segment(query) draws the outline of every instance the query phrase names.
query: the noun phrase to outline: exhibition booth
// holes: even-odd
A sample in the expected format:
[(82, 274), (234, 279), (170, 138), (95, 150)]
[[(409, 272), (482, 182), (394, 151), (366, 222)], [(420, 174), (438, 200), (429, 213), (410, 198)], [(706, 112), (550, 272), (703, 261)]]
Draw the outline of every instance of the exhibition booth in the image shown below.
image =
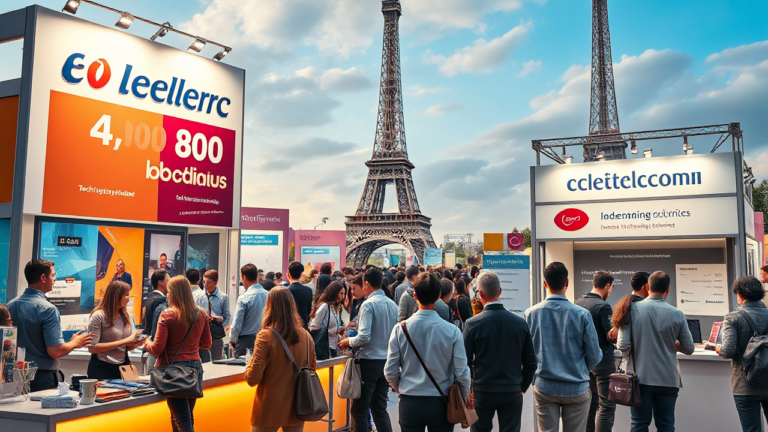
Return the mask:
[[(666, 301), (684, 312), (691, 328), (700, 330), (699, 344), (709, 336), (713, 323), (723, 321), (723, 316), (739, 306), (730, 288), (736, 278), (746, 275), (758, 276), (763, 259), (759, 244), (763, 233), (756, 234), (754, 213), (751, 201), (751, 182), (741, 152), (735, 151), (664, 157), (647, 157), (586, 163), (568, 163), (531, 167), (533, 269), (533, 302), (537, 303), (546, 297), (541, 274), (549, 262), (563, 262), (569, 270), (568, 298), (572, 301), (592, 290), (592, 277), (597, 270), (609, 271), (615, 278), (615, 286), (608, 300), (612, 306), (631, 291), (630, 276), (637, 271), (663, 271), (670, 276), (672, 284)], [(683, 384), (677, 406), (678, 427), (680, 431), (733, 430), (740, 424), (730, 391), (730, 362), (699, 346), (692, 356), (679, 355)], [(616, 424), (629, 424), (629, 408), (618, 407)], [(702, 410), (701, 394), (707, 394), (707, 405), (718, 409)]]
[(305, 271), (309, 271), (313, 268), (319, 269), (324, 263), (331, 263), (333, 270), (339, 270), (346, 266), (346, 231), (320, 230), (296, 230), (294, 235), (295, 249), (295, 261), (300, 262), (305, 265)]
[(251, 263), (268, 272), (281, 272), (286, 275), (289, 262), (289, 209), (250, 208), (244, 207), (241, 209), (240, 224), (240, 266)]

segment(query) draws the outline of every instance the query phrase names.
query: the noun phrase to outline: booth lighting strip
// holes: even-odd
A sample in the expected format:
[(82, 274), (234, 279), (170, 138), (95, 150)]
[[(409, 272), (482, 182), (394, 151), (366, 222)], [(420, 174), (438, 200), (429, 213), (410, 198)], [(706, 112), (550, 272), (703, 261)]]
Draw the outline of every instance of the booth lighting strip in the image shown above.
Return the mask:
[(128, 29), (134, 20), (137, 20), (160, 28), (151, 38), (152, 41), (159, 37), (163, 37), (170, 31), (194, 39), (194, 41), (187, 50), (189, 52), (200, 52), (207, 43), (223, 48), (212, 59), (220, 62), (233, 48), (221, 44), (214, 41), (190, 34), (172, 27), (168, 22), (161, 24), (133, 15), (127, 12), (118, 10), (95, 2), (90, 0), (67, 0), (62, 11), (75, 15), (82, 2), (86, 3), (117, 13), (120, 17), (114, 26), (123, 29)]

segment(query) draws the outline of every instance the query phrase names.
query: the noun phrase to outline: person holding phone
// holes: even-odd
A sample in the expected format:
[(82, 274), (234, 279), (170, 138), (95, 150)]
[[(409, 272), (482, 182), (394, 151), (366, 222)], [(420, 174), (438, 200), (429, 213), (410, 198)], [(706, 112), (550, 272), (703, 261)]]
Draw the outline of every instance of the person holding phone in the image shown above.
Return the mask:
[(130, 300), (130, 292), (131, 288), (126, 282), (118, 281), (111, 281), (106, 290), (104, 298), (100, 305), (95, 308), (91, 315), (87, 331), (93, 335), (89, 349), (91, 353), (87, 374), (90, 379), (104, 380), (121, 378), (119, 366), (131, 364), (127, 353), (143, 344), (141, 330), (136, 330), (127, 311), (127, 305)]

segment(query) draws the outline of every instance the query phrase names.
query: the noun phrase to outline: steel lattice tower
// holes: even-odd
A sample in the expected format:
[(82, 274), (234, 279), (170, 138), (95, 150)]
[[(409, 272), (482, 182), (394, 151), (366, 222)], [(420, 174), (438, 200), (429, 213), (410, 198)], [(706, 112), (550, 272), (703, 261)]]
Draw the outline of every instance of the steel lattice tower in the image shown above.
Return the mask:
[[(437, 247), (430, 232), (431, 219), (421, 214), (412, 179), (413, 164), (408, 159), (404, 125), (399, 44), (399, 19), (402, 14), (399, 0), (383, 0), (382, 11), (384, 18), (384, 26), (380, 90), (376, 130), (372, 158), (366, 162), (369, 172), (361, 199), (355, 215), (346, 217), (346, 232), (347, 260), (353, 262), (355, 267), (363, 267), (374, 250), (386, 245), (396, 243), (411, 249), (416, 257), (423, 263), (424, 249)], [(382, 213), (387, 184), (395, 184), (399, 213)]]
[[(592, 55), (590, 117), (589, 134), (593, 135), (612, 134), (620, 132), (614, 81), (607, 4), (607, 0), (592, 0)], [(617, 159), (626, 159), (626, 143), (611, 143), (584, 147), (584, 161), (596, 161), (598, 153), (603, 152), (606, 160)]]

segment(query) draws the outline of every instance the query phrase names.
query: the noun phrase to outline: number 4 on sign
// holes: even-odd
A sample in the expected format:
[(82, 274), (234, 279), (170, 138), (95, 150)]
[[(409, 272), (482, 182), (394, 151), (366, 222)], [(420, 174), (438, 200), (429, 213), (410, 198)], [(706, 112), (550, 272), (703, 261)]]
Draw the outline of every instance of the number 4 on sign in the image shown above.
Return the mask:
[[(90, 131), (90, 136), (102, 140), (102, 145), (106, 146), (110, 145), (110, 141), (113, 139), (113, 135), (110, 133), (111, 127), (111, 116), (105, 114), (97, 121)], [(113, 150), (117, 150), (120, 145), (122, 139), (118, 138), (115, 143), (115, 146)]]

